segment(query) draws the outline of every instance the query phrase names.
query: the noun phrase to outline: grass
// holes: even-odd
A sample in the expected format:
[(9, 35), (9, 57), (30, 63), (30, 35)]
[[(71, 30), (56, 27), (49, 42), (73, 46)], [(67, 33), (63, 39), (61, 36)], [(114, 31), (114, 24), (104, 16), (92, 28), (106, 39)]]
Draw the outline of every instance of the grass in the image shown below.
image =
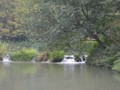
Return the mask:
[(50, 54), (50, 60), (53, 62), (61, 62), (63, 58), (65, 53), (63, 52), (65, 51), (52, 51)]
[(12, 60), (15, 61), (30, 61), (34, 58), (33, 57), (37, 55), (37, 51), (35, 49), (31, 48), (29, 49), (24, 49), (17, 51), (13, 52), (12, 56)]

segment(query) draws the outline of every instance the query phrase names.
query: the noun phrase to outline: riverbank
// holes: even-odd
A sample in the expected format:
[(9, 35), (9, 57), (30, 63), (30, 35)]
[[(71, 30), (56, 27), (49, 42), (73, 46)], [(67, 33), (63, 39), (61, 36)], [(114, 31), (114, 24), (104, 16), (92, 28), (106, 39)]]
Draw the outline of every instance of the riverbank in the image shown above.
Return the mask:
[(95, 49), (90, 57), (88, 57), (88, 61), (87, 64), (90, 65), (96, 66), (99, 67), (104, 67), (109, 68), (118, 72), (120, 72), (120, 52), (118, 51), (119, 49), (115, 51), (116, 50), (110, 50), (110, 47), (108, 47), (104, 49), (99, 48)]
[[(6, 43), (0, 43), (0, 60), (2, 60), (2, 59), (6, 54), (10, 54), (12, 62), (13, 61), (22, 61), (27, 62), (25, 61), (30, 61), (34, 60), (42, 62), (42, 61), (45, 62), (48, 60), (51, 60), (51, 62), (61, 62), (65, 54), (71, 54), (75, 55), (75, 60), (78, 61), (81, 59), (79, 58), (85, 51), (88, 55), (89, 53), (87, 60), (87, 64), (90, 65), (96, 66), (99, 67), (104, 67), (109, 68), (118, 72), (120, 72), (120, 52), (116, 49), (110, 50), (110, 47), (104, 49), (99, 47), (97, 43), (95, 42), (97, 41), (84, 41), (82, 47), (82, 49), (77, 53), (72, 52), (74, 51), (67, 52), (63, 50), (50, 50), (52, 51), (48, 50), (49, 51), (41, 50), (37, 49), (38, 46), (35, 48), (36, 47), (26, 46), (28, 42), (16, 43), (11, 43), (13, 44), (9, 43), (10, 44)], [(28, 45), (30, 45), (29, 43)]]

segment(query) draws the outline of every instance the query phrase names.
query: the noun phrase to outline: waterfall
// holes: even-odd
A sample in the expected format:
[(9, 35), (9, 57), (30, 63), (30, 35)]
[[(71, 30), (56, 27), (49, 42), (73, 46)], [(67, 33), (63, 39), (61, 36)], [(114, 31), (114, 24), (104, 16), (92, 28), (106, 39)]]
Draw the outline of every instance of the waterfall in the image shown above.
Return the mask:
[(11, 55), (7, 54), (3, 57), (3, 62), (10, 62), (11, 61), (10, 56)]
[(79, 64), (79, 62), (76, 62), (74, 55), (65, 55), (62, 61), (63, 62), (58, 63), (61, 64)]
[(81, 62), (80, 60), (81, 63), (85, 63), (85, 61), (83, 57), (80, 57)]
[(86, 63), (86, 60), (88, 56), (86, 55), (84, 55), (80, 57), (80, 62), (82, 63)]
[(82, 63), (84, 61), (82, 57), (80, 57)]
[(72, 63), (70, 62), (75, 62), (75, 58), (74, 55), (65, 55), (63, 60), (61, 61), (63, 62)]
[(36, 63), (36, 57), (34, 56), (31, 62), (34, 63)]
[(61, 63), (59, 64), (82, 64), (86, 63), (86, 56), (84, 56), (84, 55), (80, 57), (80, 61), (78, 62), (76, 62), (75, 57), (74, 55), (65, 55)]

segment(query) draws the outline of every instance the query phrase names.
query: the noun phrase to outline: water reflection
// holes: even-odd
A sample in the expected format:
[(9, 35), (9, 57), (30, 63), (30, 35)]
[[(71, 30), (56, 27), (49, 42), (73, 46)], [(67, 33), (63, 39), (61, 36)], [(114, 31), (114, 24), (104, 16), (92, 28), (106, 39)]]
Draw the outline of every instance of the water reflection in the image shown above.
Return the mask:
[(113, 77), (116, 81), (120, 82), (120, 74), (116, 73), (113, 75)]
[(69, 65), (51, 64), (33, 63), (17, 63), (11, 62), (13, 63), (9, 63), (9, 65), (6, 65), (2, 63), (0, 63), (0, 89), (3, 90), (119, 90), (120, 80), (120, 74), (116, 73), (113, 72), (107, 69), (106, 69), (91, 67), (84, 65)]
[(70, 74), (74, 73), (75, 66), (74, 65), (70, 65), (66, 64), (68, 65), (64, 65), (64, 73), (66, 73), (66, 72)]

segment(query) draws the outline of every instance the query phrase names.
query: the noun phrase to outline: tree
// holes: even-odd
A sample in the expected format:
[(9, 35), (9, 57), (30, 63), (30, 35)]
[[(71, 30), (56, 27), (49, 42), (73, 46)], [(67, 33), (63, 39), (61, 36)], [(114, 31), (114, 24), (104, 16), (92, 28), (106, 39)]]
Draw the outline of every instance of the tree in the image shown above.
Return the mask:
[(0, 3), (0, 10), (1, 14), (0, 12), (0, 17), (1, 21), (0, 19), (1, 27), (0, 25), (1, 30), (2, 28), (6, 28), (10, 30), (14, 30), (15, 28), (14, 15), (13, 16), (14, 10), (14, 4), (15, 6), (14, 0), (1, 0)]
[[(66, 45), (70, 47), (74, 47), (74, 44), (73, 46), (71, 45), (78, 42), (82, 42), (86, 36), (94, 38), (99, 44), (100, 46), (104, 48), (108, 46), (106, 42), (101, 40), (100, 37), (103, 36), (108, 40), (111, 40), (108, 32), (112, 29), (111, 24), (113, 24), (112, 22), (116, 21), (116, 18), (119, 18), (114, 15), (114, 14), (119, 11), (119, 6), (115, 3), (118, 2), (116, 3), (120, 2), (116, 0), (117, 1), (99, 0), (74, 0), (49, 0), (51, 1), (45, 0), (20, 0), (16, 0), (17, 3), (15, 11), (16, 18), (18, 18), (20, 22), (20, 28), (22, 28), (31, 32), (29, 35), (29, 37), (34, 38), (38, 40), (42, 40), (51, 44), (56, 43), (56, 44), (60, 42), (64, 39), (66, 39), (67, 43), (63, 41), (63, 45)], [(75, 43), (71, 43), (72, 40)], [(56, 41), (55, 39), (56, 37)]]

